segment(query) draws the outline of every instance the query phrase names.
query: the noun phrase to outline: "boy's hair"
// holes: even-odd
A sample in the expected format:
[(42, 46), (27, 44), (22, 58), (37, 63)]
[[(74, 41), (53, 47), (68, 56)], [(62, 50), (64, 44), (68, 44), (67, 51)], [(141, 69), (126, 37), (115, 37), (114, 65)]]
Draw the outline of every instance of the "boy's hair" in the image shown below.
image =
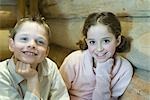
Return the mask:
[(81, 50), (85, 50), (89, 48), (88, 47), (85, 40), (87, 38), (87, 34), (88, 30), (90, 27), (100, 23), (101, 24), (105, 25), (107, 26), (109, 31), (116, 37), (117, 40), (118, 36), (121, 36), (121, 41), (120, 45), (116, 48), (116, 52), (122, 52), (129, 51), (130, 45), (130, 39), (128, 39), (121, 35), (121, 28), (120, 21), (118, 19), (113, 13), (109, 12), (103, 12), (101, 13), (93, 13), (88, 16), (85, 21), (84, 24), (82, 32), (83, 37), (77, 44), (77, 46), (78, 44)]
[(38, 24), (43, 26), (45, 29), (47, 33), (48, 37), (49, 44), (50, 46), (50, 42), (51, 38), (50, 40), (51, 36), (51, 31), (49, 26), (46, 22), (44, 18), (44, 17), (39, 16), (35, 16), (33, 17), (29, 17), (21, 18), (16, 24), (14, 28), (10, 30), (10, 33), (9, 37), (13, 39), (15, 38), (15, 34), (16, 35), (18, 30), (23, 23), (27, 21), (33, 22), (37, 22)]

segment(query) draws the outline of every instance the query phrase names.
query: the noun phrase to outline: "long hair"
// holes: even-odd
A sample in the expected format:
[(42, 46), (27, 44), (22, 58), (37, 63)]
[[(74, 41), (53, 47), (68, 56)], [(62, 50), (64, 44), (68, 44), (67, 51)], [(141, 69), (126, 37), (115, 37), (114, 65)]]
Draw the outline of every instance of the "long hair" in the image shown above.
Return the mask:
[(116, 16), (111, 12), (103, 12), (101, 13), (93, 13), (88, 16), (85, 21), (84, 24), (82, 32), (83, 37), (82, 38), (77, 44), (81, 50), (85, 50), (89, 48), (88, 47), (85, 40), (87, 38), (87, 34), (88, 30), (90, 27), (95, 25), (99, 23), (107, 26), (109, 31), (114, 35), (117, 40), (118, 36), (121, 36), (121, 41), (120, 45), (116, 48), (116, 52), (124, 52), (129, 50), (130, 46), (130, 39), (128, 39), (121, 35), (121, 27), (120, 22), (117, 17), (118, 16)]

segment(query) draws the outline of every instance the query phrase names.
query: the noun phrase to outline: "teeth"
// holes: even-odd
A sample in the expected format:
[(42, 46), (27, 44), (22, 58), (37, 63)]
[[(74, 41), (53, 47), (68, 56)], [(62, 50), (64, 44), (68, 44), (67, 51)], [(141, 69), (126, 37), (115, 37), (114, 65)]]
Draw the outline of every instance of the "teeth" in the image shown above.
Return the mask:
[(96, 55), (100, 57), (104, 56), (104, 54), (102, 55)]
[(98, 55), (97, 53), (97, 56), (101, 57), (105, 55), (106, 53), (102, 54), (100, 54)]
[(24, 52), (26, 55), (31, 56), (35, 56), (36, 54), (32, 52)]

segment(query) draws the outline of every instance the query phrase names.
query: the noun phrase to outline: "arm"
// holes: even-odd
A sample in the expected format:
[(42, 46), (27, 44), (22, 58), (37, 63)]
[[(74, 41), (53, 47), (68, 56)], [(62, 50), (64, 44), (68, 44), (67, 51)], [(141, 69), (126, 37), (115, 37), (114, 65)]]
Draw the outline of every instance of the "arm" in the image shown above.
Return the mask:
[(53, 79), (51, 90), (51, 96), (50, 100), (70, 100), (69, 97), (67, 89), (65, 84), (63, 80), (57, 67), (55, 64), (53, 64), (54, 68), (52, 77)]
[[(71, 85), (73, 81), (75, 76), (75, 72), (73, 68), (74, 64), (69, 58), (66, 58), (62, 64), (60, 68), (60, 72), (66, 85), (68, 90), (71, 88)], [(75, 59), (75, 61), (76, 61), (76, 60)]]
[(0, 100), (34, 100), (38, 100), (38, 99), (35, 95), (28, 91), (26, 93), (24, 99), (22, 98), (24, 97), (20, 94), (21, 92), (21, 88), (15, 83), (13, 82), (12, 84), (13, 79), (12, 81), (8, 76), (2, 75), (0, 75)]
[(39, 81), (38, 78), (38, 72), (36, 71), (37, 70), (32, 68), (30, 64), (26, 64), (26, 63), (20, 61), (16, 61), (16, 73), (22, 76), (23, 77), (27, 80), (27, 90), (24, 97), (24, 100), (39, 100), (40, 98)]
[[(22, 98), (17, 90), (17, 87), (13, 86), (15, 84), (12, 84), (10, 79), (9, 76), (5, 76), (4, 74), (6, 73), (2, 74), (0, 72), (0, 100), (21, 100)], [(2, 67), (1, 65), (0, 67)]]
[[(1, 63), (0, 64), (0, 70), (1, 68), (0, 73), (0, 99), (5, 100), (24, 100), (22, 99), (27, 100), (38, 100), (38, 97), (31, 92), (27, 90), (28, 91), (24, 94), (26, 95), (23, 95), (22, 90), (22, 89), (18, 84), (19, 80), (18, 79), (22, 77), (16, 73), (15, 68), (15, 66), (13, 66), (12, 61), (12, 60), (9, 61), (5, 61)], [(24, 98), (22, 97), (24, 96)]]
[(95, 100), (110, 100), (111, 98), (111, 89), (110, 91), (111, 83), (111, 74), (112, 68), (114, 61), (112, 58), (110, 59), (109, 59), (105, 62), (100, 62), (102, 63), (97, 62), (96, 67), (96, 82), (95, 91), (94, 89), (92, 99)]
[(115, 77), (119, 77), (119, 79), (115, 82), (113, 82), (114, 86), (113, 84), (112, 91), (112, 96), (114, 97), (118, 97), (122, 95), (126, 89), (128, 85), (131, 80), (133, 74), (133, 70), (132, 66), (126, 59), (122, 58), (121, 59), (121, 63), (120, 64), (116, 64), (116, 65), (120, 65), (120, 70), (119, 68), (118, 74), (119, 76), (116, 75)]

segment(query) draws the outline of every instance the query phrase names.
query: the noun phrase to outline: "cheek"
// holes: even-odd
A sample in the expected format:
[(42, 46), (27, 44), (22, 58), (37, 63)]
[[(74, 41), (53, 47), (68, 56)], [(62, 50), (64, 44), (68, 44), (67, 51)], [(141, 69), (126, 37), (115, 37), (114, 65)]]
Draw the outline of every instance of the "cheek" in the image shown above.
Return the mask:
[(91, 54), (95, 51), (95, 47), (93, 46), (88, 46), (88, 49)]
[(41, 56), (45, 57), (47, 54), (47, 48), (42, 48), (44, 47), (38, 49), (40, 52), (40, 56)]
[(104, 48), (113, 55), (115, 53), (116, 49), (116, 45), (109, 45)]
[(14, 52), (16, 52), (20, 51), (23, 47), (21, 44), (16, 43), (14, 47)]

